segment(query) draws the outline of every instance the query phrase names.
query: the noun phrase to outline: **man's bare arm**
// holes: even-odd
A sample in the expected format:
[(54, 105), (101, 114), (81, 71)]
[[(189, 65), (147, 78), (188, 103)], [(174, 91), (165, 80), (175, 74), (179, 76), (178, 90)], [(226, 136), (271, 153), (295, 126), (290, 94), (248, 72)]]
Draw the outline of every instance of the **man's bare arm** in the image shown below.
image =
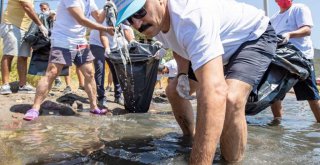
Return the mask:
[(98, 23), (92, 21), (85, 17), (81, 8), (79, 7), (69, 7), (68, 10), (72, 16), (76, 19), (78, 23), (86, 27), (97, 30), (102, 31), (109, 32), (107, 33), (113, 34), (114, 28), (112, 27), (106, 27)]
[(219, 56), (205, 64), (195, 71), (195, 74), (198, 81), (199, 87), (197, 91), (197, 109), (196, 126), (190, 161), (190, 165), (205, 165), (212, 164), (213, 158), (216, 148), (216, 147), (221, 135), (224, 123), (226, 107), (227, 92), (228, 88), (224, 77), (222, 57)]
[(104, 34), (106, 33), (102, 31), (100, 31), (100, 40), (102, 44), (105, 49), (105, 50), (110, 49), (108, 37)]
[(186, 59), (185, 59), (179, 55), (175, 52), (173, 50), (173, 56), (177, 63), (178, 69), (178, 74), (181, 73), (189, 74), (188, 73), (189, 69), (189, 65), (190, 61)]
[(302, 38), (300, 37), (310, 36), (311, 34), (311, 27), (307, 25), (305, 26), (303, 26), (299, 28), (299, 29), (288, 33), (290, 36), (290, 38)]
[(32, 4), (28, 2), (24, 2), (20, 1), (20, 5), (21, 5), (23, 9), (26, 13), (32, 20), (34, 22), (39, 26), (43, 24), (42, 23), (38, 17), (38, 16), (34, 10), (33, 4)]
[(100, 10), (96, 10), (92, 12), (91, 11), (91, 16), (99, 23), (101, 24), (105, 19), (106, 18), (106, 14), (105, 10), (99, 11)]
[(124, 35), (127, 41), (130, 42), (133, 40), (134, 40), (134, 35), (132, 35), (131, 31), (128, 29), (124, 29)]

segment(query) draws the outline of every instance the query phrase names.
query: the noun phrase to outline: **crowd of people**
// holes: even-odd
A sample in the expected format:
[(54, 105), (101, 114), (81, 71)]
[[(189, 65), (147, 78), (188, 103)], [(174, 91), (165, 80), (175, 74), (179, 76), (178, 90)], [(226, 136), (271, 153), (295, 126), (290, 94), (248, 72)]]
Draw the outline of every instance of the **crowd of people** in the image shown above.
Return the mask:
[[(310, 36), (313, 25), (312, 16), (309, 8), (303, 4), (294, 3), (290, 0), (275, 0), (279, 7), (279, 11), (270, 18), (261, 10), (250, 5), (232, 0), (228, 1), (208, 0), (201, 1), (191, 0), (113, 0), (118, 11), (116, 26), (120, 26), (124, 31), (126, 42), (130, 43), (135, 39), (131, 27), (150, 38), (154, 37), (163, 44), (164, 48), (172, 50), (174, 59), (160, 65), (158, 72), (168, 77), (168, 85), (165, 91), (171, 105), (173, 113), (184, 135), (193, 137), (192, 151), (190, 155), (190, 164), (212, 164), (214, 154), (219, 140), (222, 156), (227, 162), (238, 162), (243, 159), (247, 141), (247, 125), (245, 115), (245, 106), (250, 92), (256, 89), (274, 57), (277, 45), (291, 43), (300, 50), (305, 57), (313, 64), (313, 48)], [(14, 56), (18, 56), (19, 92), (35, 93), (33, 106), (24, 116), (25, 120), (35, 120), (39, 115), (40, 106), (46, 97), (56, 79), (64, 66), (70, 66), (74, 63), (83, 76), (83, 83), (78, 87), (83, 87), (90, 101), (90, 113), (102, 115), (108, 112), (104, 86), (105, 76), (105, 62), (107, 62), (112, 74), (115, 96), (114, 102), (124, 104), (121, 95), (122, 91), (113, 66), (109, 59), (110, 51), (117, 47), (117, 39), (114, 34), (114, 27), (106, 24), (106, 10), (99, 10), (93, 0), (60, 0), (57, 11), (51, 13), (48, 4), (40, 4), (49, 8), (40, 10), (56, 17), (51, 34), (51, 48), (48, 67), (45, 74), (39, 82), (36, 90), (26, 83), (27, 66), (27, 60), (31, 53), (30, 45), (24, 42), (23, 37), (32, 21), (38, 26), (44, 37), (49, 35), (48, 30), (39, 19), (34, 10), (32, 0), (9, 0), (0, 29), (4, 45), (1, 63), (2, 84), (0, 94), (12, 94), (9, 84), (10, 68)], [(299, 81), (294, 87), (297, 100), (307, 100), (317, 122), (320, 122), (320, 114), (319, 93), (316, 83), (315, 73), (312, 66), (309, 77), (303, 81)], [(275, 120), (281, 120), (283, 108), (280, 100), (276, 100), (271, 107)], [(190, 101), (191, 95), (196, 92), (197, 98), (197, 116), (195, 121), (192, 107)], [(92, 29), (89, 42), (85, 39), (86, 28)], [(283, 36), (283, 41), (278, 44), (277, 35)], [(88, 19), (92, 16), (95, 21)]]

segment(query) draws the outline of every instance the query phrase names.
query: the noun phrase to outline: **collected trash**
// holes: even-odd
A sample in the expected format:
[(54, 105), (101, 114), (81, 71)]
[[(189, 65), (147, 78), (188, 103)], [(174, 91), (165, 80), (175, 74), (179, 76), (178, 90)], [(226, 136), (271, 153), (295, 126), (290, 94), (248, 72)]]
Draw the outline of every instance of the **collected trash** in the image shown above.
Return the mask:
[(132, 43), (134, 44), (129, 44), (127, 48), (129, 53), (129, 59), (126, 59), (126, 64), (124, 64), (123, 59), (120, 54), (121, 50), (113, 51), (109, 57), (115, 68), (118, 79), (122, 88), (124, 97), (125, 105), (125, 109), (132, 113), (144, 113), (148, 111), (151, 102), (154, 89), (156, 81), (158, 67), (159, 63), (159, 59), (157, 59), (156, 53), (161, 49), (161, 45), (155, 44), (154, 45), (141, 43)]
[(312, 68), (312, 65), (309, 60), (305, 58), (301, 52), (294, 46), (290, 43), (278, 46), (276, 54), (264, 76), (261, 81), (256, 91), (252, 91), (248, 99), (245, 110), (246, 115), (255, 115), (263, 110), (268, 107), (276, 101), (282, 99), (286, 94), (298, 81), (305, 80), (309, 75)]

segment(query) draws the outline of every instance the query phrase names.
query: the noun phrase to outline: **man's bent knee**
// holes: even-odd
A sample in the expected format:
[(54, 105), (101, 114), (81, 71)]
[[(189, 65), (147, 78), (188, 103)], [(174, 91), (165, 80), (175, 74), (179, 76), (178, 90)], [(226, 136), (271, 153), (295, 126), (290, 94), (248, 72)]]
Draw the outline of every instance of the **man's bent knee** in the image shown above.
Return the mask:
[(229, 92), (227, 98), (227, 111), (228, 111), (232, 110), (234, 112), (238, 111), (242, 111), (247, 101), (247, 98), (245, 97), (234, 94), (231, 93), (233, 92)]

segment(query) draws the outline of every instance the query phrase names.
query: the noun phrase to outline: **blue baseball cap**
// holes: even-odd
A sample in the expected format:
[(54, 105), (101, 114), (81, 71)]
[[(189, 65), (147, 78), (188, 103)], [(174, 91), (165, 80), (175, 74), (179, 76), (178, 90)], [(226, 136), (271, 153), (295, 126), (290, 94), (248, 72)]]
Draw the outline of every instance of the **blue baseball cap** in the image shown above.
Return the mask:
[(147, 0), (114, 0), (114, 2), (117, 8), (118, 12), (117, 18), (116, 25), (117, 26), (122, 22), (128, 18), (139, 10), (143, 7), (146, 1)]

